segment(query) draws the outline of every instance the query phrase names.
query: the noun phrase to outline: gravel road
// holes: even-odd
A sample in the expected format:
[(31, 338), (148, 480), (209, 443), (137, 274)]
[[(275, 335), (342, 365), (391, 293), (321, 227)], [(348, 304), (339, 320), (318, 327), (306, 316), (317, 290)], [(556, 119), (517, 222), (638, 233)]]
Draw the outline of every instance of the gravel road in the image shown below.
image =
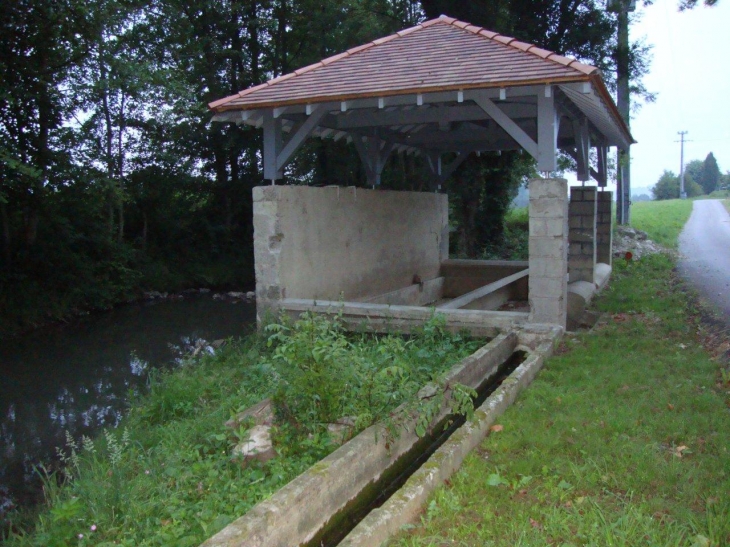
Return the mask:
[(730, 216), (720, 200), (698, 200), (693, 203), (693, 211), (679, 238), (679, 249), (680, 253), (679, 268), (682, 275), (692, 283), (703, 296), (723, 312), (725, 319), (730, 323)]

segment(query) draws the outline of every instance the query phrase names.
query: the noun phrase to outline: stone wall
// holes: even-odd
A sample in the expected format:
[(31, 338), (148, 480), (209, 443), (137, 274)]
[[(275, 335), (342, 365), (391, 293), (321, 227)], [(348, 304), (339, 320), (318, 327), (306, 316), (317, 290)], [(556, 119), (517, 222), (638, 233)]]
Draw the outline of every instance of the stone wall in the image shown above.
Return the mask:
[(567, 181), (563, 179), (534, 179), (529, 182), (530, 203), (529, 208), (529, 284), (530, 322), (554, 324), (566, 328), (567, 300), (568, 215)]
[(448, 257), (448, 203), (446, 194), (399, 192), (355, 188), (288, 186), (254, 187), (254, 246), (257, 300), (259, 315), (283, 298), (338, 300), (356, 300), (393, 291), (414, 284), (414, 275), (424, 282), (439, 277), (440, 263)]
[(596, 261), (596, 224), (597, 202), (597, 189), (593, 187), (572, 187), (570, 195), (569, 216), (569, 260), (568, 267), (571, 283), (579, 281), (594, 282), (594, 272)]

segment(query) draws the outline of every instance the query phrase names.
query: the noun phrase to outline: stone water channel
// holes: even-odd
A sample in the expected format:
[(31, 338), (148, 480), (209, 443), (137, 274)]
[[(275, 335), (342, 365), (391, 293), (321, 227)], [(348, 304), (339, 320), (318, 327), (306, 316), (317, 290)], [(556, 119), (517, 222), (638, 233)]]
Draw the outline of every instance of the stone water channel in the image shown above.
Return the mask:
[(174, 367), (182, 355), (198, 347), (210, 352), (205, 342), (242, 336), (255, 325), (255, 302), (244, 299), (203, 293), (189, 293), (175, 298), (150, 300), (123, 306), (108, 312), (89, 315), (66, 325), (45, 328), (17, 338), (0, 342), (0, 520), (12, 506), (33, 504), (39, 500), (41, 483), (36, 468), (39, 464), (52, 465), (56, 447), (65, 445), (66, 430), (77, 439), (82, 435), (93, 435), (104, 427), (117, 425), (124, 414), (131, 394), (146, 389), (150, 369)]

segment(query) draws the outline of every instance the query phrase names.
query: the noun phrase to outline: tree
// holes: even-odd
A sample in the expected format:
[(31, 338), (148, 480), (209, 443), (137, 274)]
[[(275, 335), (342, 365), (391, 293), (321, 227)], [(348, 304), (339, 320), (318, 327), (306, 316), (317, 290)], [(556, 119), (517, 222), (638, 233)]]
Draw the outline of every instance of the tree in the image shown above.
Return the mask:
[[(654, 187), (652, 189), (652, 193), (655, 200), (679, 199), (680, 195), (680, 181), (678, 176), (674, 172), (665, 170)], [(702, 188), (697, 184), (689, 173), (685, 172), (685, 190), (688, 197), (695, 197), (702, 194)]]
[(684, 169), (685, 177), (689, 176), (695, 181), (702, 181), (703, 161), (701, 160), (692, 160), (685, 165)]
[(696, 179), (702, 187), (704, 191), (704, 193), (709, 194), (717, 189), (720, 181), (721, 174), (716, 159), (711, 151), (707, 156), (702, 164), (702, 168), (700, 178)]

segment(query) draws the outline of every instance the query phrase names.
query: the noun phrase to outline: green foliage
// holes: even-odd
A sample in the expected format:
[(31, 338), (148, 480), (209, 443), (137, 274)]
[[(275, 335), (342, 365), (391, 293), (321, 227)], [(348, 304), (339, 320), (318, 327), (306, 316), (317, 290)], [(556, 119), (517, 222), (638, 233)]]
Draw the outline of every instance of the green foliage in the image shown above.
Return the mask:
[[(417, 391), (428, 382), (437, 380), (445, 365), (475, 350), (479, 342), (466, 341), (460, 336), (447, 333), (443, 328), (443, 319), (435, 315), (416, 337), (408, 340), (396, 335), (375, 337), (346, 334), (338, 317), (330, 318), (306, 313), (292, 325), (286, 321), (269, 325), (266, 330), (271, 333), (267, 344), (274, 349), (270, 359), (265, 360), (276, 372), (279, 382), (273, 400), (278, 418), (300, 436), (325, 431), (328, 425), (347, 417), (360, 429), (387, 418), (395, 407), (408, 402), (408, 410), (397, 419), (405, 420), (412, 414), (419, 417), (419, 431), (425, 431), (443, 400), (443, 389), (437, 389), (429, 400), (414, 398)], [(458, 399), (460, 412), (465, 405), (462, 397)]]
[[(354, 335), (343, 332), (338, 320), (306, 315), (298, 321), (270, 327), (266, 338), (256, 334), (241, 342), (230, 341), (214, 354), (189, 359), (181, 368), (153, 375), (149, 392), (134, 401), (118, 432), (106, 431), (97, 440), (68, 441), (61, 453), (66, 466), (64, 476), (49, 475), (45, 487), (47, 504), (34, 520), (23, 514), (11, 515), (11, 535), (4, 540), (8, 546), (125, 546), (198, 545), (336, 448), (326, 430), (327, 420), (356, 416), (357, 431), (389, 415), (400, 404), (407, 403), (406, 418), (431, 412), (430, 407), (415, 396), (418, 389), (447, 370), (456, 361), (474, 350), (480, 343), (447, 333), (437, 316), (419, 332), (411, 337)], [(223, 426), (226, 419), (272, 395), (277, 404), (277, 414), (289, 421), (276, 427), (274, 436), (279, 456), (264, 464), (253, 462), (246, 465), (231, 457), (231, 448), (248, 437), (245, 426), (234, 432)], [(472, 391), (453, 385), (457, 411), (468, 412)]]
[(504, 228), (502, 240), (498, 243), (493, 243), (486, 245), (483, 255), (485, 259), (527, 260), (529, 252), (528, 246), (529, 238), (529, 214), (528, 207), (522, 207), (509, 210), (504, 219)]
[(721, 177), (720, 170), (712, 152), (710, 152), (705, 159), (702, 165), (701, 177), (697, 181), (702, 186), (704, 194), (709, 194), (717, 189), (718, 189)]
[[(652, 189), (652, 193), (655, 200), (661, 200), (678, 199), (680, 196), (680, 180), (673, 172), (665, 170), (655, 185)], [(688, 197), (694, 197), (702, 195), (703, 191), (702, 187), (697, 184), (690, 174), (686, 172), (684, 182), (685, 191)]]
[(470, 157), (452, 177), (447, 184), (453, 221), (456, 226), (456, 238), (451, 250), (452, 254), (464, 257), (475, 258), (487, 251), (500, 248), (505, 245), (505, 235), (509, 238), (512, 234), (505, 234), (504, 220), (510, 204), (516, 195), (519, 187), (528, 178), (536, 176), (534, 161), (526, 155), (521, 155), (516, 152), (505, 152), (500, 155), (492, 154), (484, 154), (480, 157)]

